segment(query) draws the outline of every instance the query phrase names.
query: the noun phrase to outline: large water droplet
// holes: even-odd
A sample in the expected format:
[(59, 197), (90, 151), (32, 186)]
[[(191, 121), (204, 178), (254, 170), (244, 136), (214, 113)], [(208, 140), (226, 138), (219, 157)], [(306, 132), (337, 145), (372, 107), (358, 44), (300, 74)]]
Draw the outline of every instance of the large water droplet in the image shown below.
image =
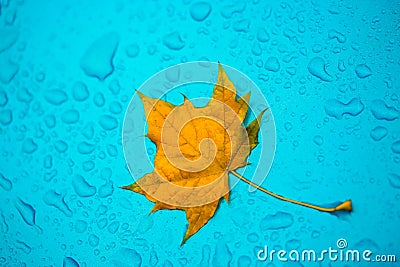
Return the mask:
[(85, 180), (83, 176), (79, 175), (75, 175), (75, 176), (72, 182), (73, 187), (78, 196), (83, 197), (88, 197), (93, 196), (96, 192), (96, 187), (91, 185)]
[(370, 134), (371, 138), (375, 141), (379, 141), (383, 139), (386, 135), (387, 137), (388, 132), (387, 128), (380, 126), (378, 126), (371, 130)]
[(315, 57), (309, 62), (308, 67), (308, 69), (311, 74), (316, 77), (323, 81), (329, 82), (333, 81), (333, 79), (331, 75), (326, 71), (326, 65), (325, 60), (320, 57)]
[(65, 257), (63, 261), (63, 267), (79, 267), (79, 265), (77, 261), (71, 257)]
[(372, 113), (376, 119), (381, 120), (392, 121), (398, 118), (399, 116), (399, 112), (396, 108), (388, 106), (383, 100), (376, 100), (372, 101), (371, 110)]
[(190, 14), (193, 20), (201, 22), (199, 21), (201, 21), (205, 20), (209, 15), (212, 9), (211, 5), (207, 2), (198, 2), (193, 4), (192, 4), (190, 8)]
[(280, 67), (280, 65), (279, 61), (277, 57), (269, 57), (265, 62), (264, 68), (267, 70), (274, 72), (275, 72), (279, 71)]
[(86, 85), (82, 82), (77, 82), (73, 85), (72, 90), (72, 95), (75, 100), (81, 102), (86, 100), (89, 96), (89, 91)]
[(104, 115), (100, 117), (99, 122), (100, 126), (105, 130), (112, 130), (118, 127), (118, 121), (113, 117), (109, 115)]
[(368, 77), (372, 75), (372, 71), (371, 70), (367, 65), (363, 64), (360, 64), (356, 66), (355, 71), (358, 77), (360, 78), (364, 78)]
[(357, 98), (352, 98), (348, 103), (344, 103), (336, 99), (331, 99), (326, 101), (325, 106), (325, 111), (328, 116), (334, 117), (337, 119), (341, 119), (345, 113), (352, 116), (356, 116), (360, 114), (364, 109), (364, 106), (362, 102)]
[(49, 190), (44, 194), (43, 199), (44, 203), (48, 205), (56, 208), (64, 214), (65, 216), (70, 217), (72, 216), (72, 212), (68, 206), (65, 202), (64, 197), (65, 199), (65, 195), (57, 192), (53, 190)]
[(182, 49), (185, 45), (179, 33), (177, 32), (173, 32), (168, 34), (163, 37), (163, 44), (168, 48), (172, 50), (178, 50)]
[(38, 145), (36, 144), (32, 138), (26, 138), (22, 145), (22, 151), (26, 153), (30, 154), (34, 152), (38, 149)]
[(398, 141), (394, 142), (391, 146), (391, 150), (394, 152), (392, 153), (400, 154), (400, 141)]
[(119, 37), (117, 33), (113, 32), (106, 34), (95, 40), (87, 50), (81, 59), (80, 65), (83, 70), (85, 74), (91, 77), (95, 77), (100, 80), (103, 80), (111, 74), (114, 70), (113, 62), (112, 61), (119, 42)]

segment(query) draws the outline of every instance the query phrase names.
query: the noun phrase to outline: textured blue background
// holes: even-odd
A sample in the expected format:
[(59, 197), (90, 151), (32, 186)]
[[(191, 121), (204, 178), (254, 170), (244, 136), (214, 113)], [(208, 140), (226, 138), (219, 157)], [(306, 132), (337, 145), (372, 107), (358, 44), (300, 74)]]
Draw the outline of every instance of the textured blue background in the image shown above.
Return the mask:
[[(0, 266), (100, 266), (185, 266), (266, 266), (256, 260), (255, 251), (267, 244), (276, 249), (324, 249), (336, 246), (337, 238), (346, 238), (350, 248), (369, 249), (378, 254), (392, 253), (400, 257), (400, 175), (400, 132), (399, 121), (400, 55), (399, 38), (400, 22), (398, 1), (270, 1), (204, 3), (189, 1), (142, 1), (44, 1), (2, 0), (0, 14), (0, 238)], [(277, 131), (277, 151), (272, 169), (263, 186), (289, 197), (320, 204), (352, 198), (355, 211), (350, 215), (337, 217), (276, 200), (259, 192), (250, 193), (243, 182), (233, 189), (231, 205), (223, 202), (212, 220), (182, 247), (178, 247), (186, 228), (185, 214), (178, 211), (163, 211), (147, 216), (152, 204), (142, 196), (117, 188), (132, 182), (131, 176), (126, 168), (121, 143), (122, 124), (125, 110), (135, 89), (156, 72), (171, 65), (194, 60), (220, 61), (240, 70), (254, 80), (263, 91), (274, 115)], [(346, 263), (286, 263), (285, 266), (345, 266)], [(281, 266), (278, 261), (269, 266)]]

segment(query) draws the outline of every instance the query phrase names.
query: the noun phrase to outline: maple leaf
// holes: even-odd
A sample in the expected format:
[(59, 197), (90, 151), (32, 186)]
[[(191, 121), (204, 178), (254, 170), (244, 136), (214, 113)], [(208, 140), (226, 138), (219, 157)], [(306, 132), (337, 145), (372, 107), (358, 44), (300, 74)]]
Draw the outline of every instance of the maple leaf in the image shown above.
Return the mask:
[(240, 179), (266, 193), (280, 199), (323, 211), (351, 210), (351, 201), (347, 201), (334, 208), (323, 208), (309, 204), (285, 198), (269, 191), (255, 184), (238, 174), (235, 170), (247, 165), (247, 158), (252, 150), (257, 146), (261, 118), (265, 110), (245, 128), (242, 123), (247, 116), (250, 93), (241, 97), (237, 96), (235, 87), (225, 72), (221, 64), (219, 64), (218, 79), (213, 91), (213, 95), (208, 104), (203, 107), (195, 107), (185, 95), (183, 104), (176, 106), (163, 100), (148, 97), (138, 92), (144, 106), (148, 127), (147, 137), (155, 144), (157, 149), (154, 161), (154, 170), (132, 184), (121, 188), (142, 194), (155, 204), (150, 213), (163, 209), (172, 210), (184, 210), (189, 224), (181, 244), (201, 229), (214, 215), (222, 197), (228, 202), (230, 190), (228, 183), (228, 174), (231, 173)]

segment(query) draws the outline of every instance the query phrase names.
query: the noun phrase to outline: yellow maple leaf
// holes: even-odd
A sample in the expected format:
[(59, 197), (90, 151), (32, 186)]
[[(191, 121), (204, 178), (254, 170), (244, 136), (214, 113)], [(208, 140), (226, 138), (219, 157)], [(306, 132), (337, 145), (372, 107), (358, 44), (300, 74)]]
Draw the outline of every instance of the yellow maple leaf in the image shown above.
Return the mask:
[(238, 174), (235, 170), (248, 164), (246, 160), (250, 153), (258, 144), (258, 134), (260, 127), (260, 121), (264, 111), (252, 122), (245, 129), (243, 122), (247, 115), (250, 92), (242, 97), (237, 96), (235, 87), (219, 63), (218, 80), (214, 88), (212, 97), (207, 105), (203, 107), (196, 107), (184, 96), (183, 104), (176, 106), (160, 99), (151, 98), (139, 93), (144, 106), (148, 127), (147, 137), (155, 144), (157, 149), (154, 161), (154, 170), (132, 184), (121, 188), (142, 194), (155, 204), (151, 212), (164, 209), (185, 211), (187, 220), (189, 224), (182, 243), (197, 232), (213, 217), (222, 197), (229, 202), (229, 195), (228, 174), (231, 173), (240, 179), (262, 191), (279, 199), (323, 211), (351, 210), (351, 201), (347, 201), (334, 208), (324, 208), (285, 198), (260, 187)]

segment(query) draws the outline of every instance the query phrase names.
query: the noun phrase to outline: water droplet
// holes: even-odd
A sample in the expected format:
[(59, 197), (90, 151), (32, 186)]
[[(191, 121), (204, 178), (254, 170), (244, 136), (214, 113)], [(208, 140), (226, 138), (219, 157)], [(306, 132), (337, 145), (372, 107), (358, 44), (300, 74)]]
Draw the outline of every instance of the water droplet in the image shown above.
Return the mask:
[(65, 257), (63, 261), (63, 267), (79, 267), (79, 266), (78, 262), (74, 259), (70, 257)]
[(54, 90), (49, 90), (45, 91), (44, 96), (45, 100), (49, 103), (55, 105), (60, 105), (68, 100), (68, 96), (67, 95), (64, 91), (57, 89), (52, 89)]
[(117, 148), (116, 146), (109, 144), (111, 145), (107, 145), (107, 152), (110, 157), (116, 157), (118, 153)]
[(8, 102), (8, 97), (5, 91), (1, 90), (0, 91), (0, 107), (4, 107)]
[(95, 105), (99, 107), (100, 107), (104, 106), (105, 102), (105, 99), (103, 94), (99, 92), (95, 94), (93, 100)]
[(238, 258), (238, 267), (248, 267), (252, 265), (252, 261), (250, 257), (245, 255), (243, 255)]
[(57, 174), (58, 173), (56, 169), (51, 170), (50, 172), (46, 172), (44, 175), (44, 181), (46, 182), (50, 182)]
[(57, 152), (62, 153), (66, 152), (68, 148), (68, 144), (65, 142), (61, 140), (59, 140), (54, 143), (54, 146)]
[(157, 46), (153, 45), (149, 45), (147, 48), (147, 51), (148, 55), (154, 55), (157, 51)]
[(346, 69), (345, 64), (343, 60), (339, 60), (338, 63), (338, 70), (342, 72), (344, 72)]
[(45, 77), (45, 73), (41, 72), (39, 72), (35, 77), (36, 81), (38, 82), (42, 82), (44, 81), (46, 76)]
[(229, 249), (225, 242), (219, 241), (216, 246), (215, 251), (215, 253), (212, 260), (212, 265), (215, 266), (230, 266), (230, 264), (232, 260), (232, 254)]
[(112, 181), (106, 181), (105, 184), (101, 185), (99, 188), (98, 193), (99, 197), (104, 198), (111, 196), (113, 193), (114, 189)]
[(383, 139), (386, 135), (387, 137), (388, 132), (387, 128), (380, 126), (378, 126), (371, 130), (370, 134), (371, 138), (375, 141), (379, 141)]
[(65, 216), (70, 217), (72, 216), (72, 212), (68, 206), (65, 202), (64, 197), (65, 199), (65, 195), (63, 194), (57, 193), (57, 192), (53, 190), (50, 190), (46, 192), (43, 197), (44, 202), (48, 205), (56, 208), (63, 213), (64, 213)]
[(315, 230), (311, 232), (313, 233), (311, 234), (312, 238), (319, 238), (320, 236), (320, 232)]
[(90, 234), (88, 238), (89, 245), (93, 247), (99, 246), (98, 245), (100, 240), (98, 236), (94, 234)]
[(269, 71), (275, 72), (279, 71), (280, 67), (280, 65), (279, 61), (277, 57), (269, 57), (265, 62), (264, 69), (265, 69)]
[(119, 221), (116, 221), (112, 222), (112, 223), (108, 225), (107, 229), (111, 234), (115, 234), (118, 230), (120, 225)]
[(294, 220), (292, 215), (288, 213), (284, 212), (276, 212), (278, 213), (272, 215), (268, 215), (261, 220), (260, 227), (261, 231), (272, 230), (281, 229), (289, 227), (293, 224)]
[(128, 210), (133, 210), (134, 208), (132, 204), (127, 198), (123, 197), (120, 199), (120, 203), (121, 207), (122, 207)]
[(346, 41), (346, 37), (341, 33), (335, 30), (330, 30), (328, 34), (329, 39), (335, 39), (340, 43), (345, 43)]
[(179, 260), (178, 261), (181, 266), (187, 266), (188, 264), (188, 259), (186, 258), (179, 258)]
[(99, 229), (103, 229), (107, 226), (108, 222), (107, 218), (103, 218), (99, 220), (98, 219), (97, 225)]
[(28, 103), (32, 101), (33, 97), (31, 93), (29, 92), (27, 88), (21, 87), (23, 88), (19, 88), (17, 92), (17, 100), (21, 102)]
[(165, 72), (165, 76), (168, 81), (172, 83), (178, 82), (181, 76), (180, 69), (179, 65), (168, 68)]
[(127, 262), (129, 262), (129, 266), (133, 266), (138, 267), (142, 265), (142, 258), (139, 253), (135, 250), (131, 248), (127, 248), (123, 247), (118, 250), (115, 253), (112, 257), (112, 260), (114, 264), (118, 266), (122, 266), (126, 265)]
[[(12, 27), (1, 27), (0, 30), (0, 36), (2, 37), (2, 41), (0, 43), (0, 53), (7, 50), (13, 46), (16, 42), (18, 38), (18, 32), (16, 28)], [(0, 13), (1, 15), (1, 11)]]
[(26, 153), (30, 154), (34, 152), (38, 149), (38, 145), (34, 142), (32, 138), (28, 138), (23, 142), (22, 147), (22, 151)]
[(95, 145), (91, 144), (87, 142), (84, 141), (79, 143), (77, 149), (79, 153), (84, 154), (88, 154), (92, 153), (95, 149)]
[(89, 160), (90, 161), (86, 161), (82, 163), (82, 169), (86, 172), (88, 172), (94, 169), (95, 167), (95, 163), (93, 161)]
[(392, 153), (400, 154), (400, 141), (398, 141), (394, 142), (391, 146), (391, 150), (394, 152)]
[(263, 28), (259, 28), (257, 34), (257, 40), (260, 42), (266, 42), (270, 40), (270, 37), (267, 31)]
[(118, 127), (118, 121), (113, 117), (109, 115), (102, 115), (99, 120), (99, 123), (101, 127), (105, 130), (112, 130)]
[(292, 124), (290, 122), (286, 122), (284, 126), (286, 131), (288, 132), (291, 131), (292, 128)]
[(400, 189), (400, 176), (396, 174), (392, 173), (391, 172), (388, 176), (389, 183), (393, 188)]
[(77, 195), (81, 197), (88, 197), (93, 196), (96, 192), (96, 187), (91, 185), (85, 180), (83, 176), (79, 175), (75, 175), (75, 176), (72, 182), (73, 187)]
[(32, 250), (32, 248), (24, 242), (19, 240), (16, 240), (15, 247), (20, 250), (24, 252), (26, 254), (30, 254)]
[(11, 191), (12, 189), (12, 185), (13, 187), (11, 180), (10, 180), (1, 173), (0, 174), (0, 187), (2, 188), (6, 191)]
[(323, 144), (323, 140), (324, 141), (322, 136), (318, 135), (316, 135), (315, 137), (314, 135), (313, 141), (316, 145), (321, 146)]
[(120, 92), (121, 88), (121, 86), (118, 80), (114, 79), (110, 81), (108, 88), (114, 95), (116, 95)]
[(240, 32), (245, 33), (249, 32), (250, 28), (250, 20), (248, 19), (240, 19), (234, 23), (233, 26), (233, 30), (237, 32)]
[(323, 47), (319, 44), (314, 44), (312, 48), (312, 50), (314, 53), (318, 53), (322, 51)]
[[(166, 260), (165, 259), (163, 266), (164, 267), (174, 267), (174, 265), (170, 262), (172, 261)], [(200, 265), (203, 266), (205, 265)]]
[(325, 111), (328, 116), (334, 117), (337, 119), (341, 119), (344, 114), (348, 114), (352, 116), (356, 116), (360, 114), (364, 109), (364, 105), (363, 104), (360, 100), (359, 98), (352, 98), (348, 103), (344, 103), (336, 99), (331, 99), (326, 101), (325, 106)]
[(0, 111), (0, 124), (4, 125), (5, 126), (10, 125), (12, 122), (13, 118), (12, 111), (8, 109)]
[(106, 167), (107, 168), (102, 169), (101, 174), (101, 178), (105, 180), (109, 180), (111, 178), (112, 174), (112, 170), (110, 168)]
[(157, 251), (152, 250), (151, 252), (150, 250), (150, 257), (149, 262), (150, 266), (156, 266), (158, 263), (158, 256), (156, 252)]
[(46, 115), (44, 118), (45, 125), (49, 128), (54, 128), (56, 124), (56, 120), (54, 115), (50, 114), (51, 115)]
[(177, 32), (173, 32), (168, 34), (163, 37), (163, 44), (168, 48), (172, 50), (181, 50), (185, 45), (179, 33)]
[(297, 71), (295, 67), (287, 67), (286, 70), (286, 72), (290, 75), (294, 76), (295, 75)]
[(136, 44), (132, 44), (128, 45), (125, 49), (125, 52), (127, 56), (133, 58), (138, 56), (140, 51), (140, 49), (138, 45)]
[(154, 223), (153, 221), (153, 217), (143, 217), (140, 221), (141, 228), (136, 230), (140, 233), (144, 233), (150, 230), (152, 227)]
[(211, 12), (212, 8), (210, 4), (207, 2), (199, 2), (192, 4), (190, 8), (190, 14), (193, 20), (200, 22), (204, 20), (208, 17)]
[(1, 211), (0, 213), (0, 226), (1, 232), (6, 233), (8, 232), (9, 228), (4, 215)]
[(371, 70), (367, 65), (363, 64), (360, 64), (356, 66), (355, 71), (358, 77), (360, 78), (364, 78), (368, 77), (372, 75), (372, 71)]
[(309, 62), (308, 67), (309, 73), (323, 81), (329, 82), (333, 81), (333, 79), (331, 75), (326, 71), (326, 65), (324, 59), (323, 59), (320, 57), (315, 57)]
[(82, 82), (77, 82), (73, 85), (72, 90), (72, 95), (75, 100), (81, 102), (86, 100), (89, 96), (89, 91), (86, 85)]
[(16, 63), (4, 57), (0, 57), (0, 82), (7, 84), (11, 82), (16, 75), (19, 70), (19, 65)]
[(258, 242), (259, 238), (258, 234), (254, 232), (249, 234), (248, 233), (247, 239), (249, 242), (254, 243)]
[(81, 57), (80, 65), (85, 74), (90, 77), (94, 77), (100, 80), (103, 80), (109, 76), (114, 70), (113, 62), (112, 61), (117, 48), (119, 42), (119, 38), (118, 34), (114, 32), (109, 33), (105, 34), (98, 39), (94, 41), (91, 45), (86, 51), (82, 58)]
[(69, 109), (62, 113), (61, 120), (65, 123), (69, 124), (73, 124), (79, 121), (80, 115), (78, 110), (74, 109)]
[(205, 244), (202, 248), (202, 258), (200, 264), (200, 266), (209, 266), (210, 264), (211, 249), (209, 245)]
[(88, 225), (86, 221), (81, 220), (77, 220), (74, 225), (75, 231), (78, 233), (82, 233), (86, 231)]
[(116, 101), (112, 101), (109, 106), (109, 108), (110, 112), (114, 114), (118, 114), (122, 112), (122, 107), (120, 103)]
[(94, 136), (94, 130), (93, 123), (90, 123), (88, 124), (83, 128), (81, 132), (83, 136), (87, 138), (88, 139), (92, 139)]
[(226, 5), (221, 8), (221, 15), (225, 18), (229, 19), (230, 18), (235, 14), (240, 13), (244, 11), (246, 7), (246, 3), (244, 2), (236, 2), (238, 3), (234, 3)]
[(23, 201), (22, 199), (18, 198), (17, 199), (15, 205), (24, 222), (28, 225), (31, 226), (36, 226), (37, 229), (41, 232), (42, 232), (42, 229), (38, 226), (36, 224), (36, 211), (33, 207), (33, 206)]
[(374, 100), (373, 102), (372, 100), (371, 111), (372, 113), (376, 119), (381, 120), (392, 121), (398, 118), (399, 116), (399, 112), (396, 108), (388, 106), (383, 100)]

